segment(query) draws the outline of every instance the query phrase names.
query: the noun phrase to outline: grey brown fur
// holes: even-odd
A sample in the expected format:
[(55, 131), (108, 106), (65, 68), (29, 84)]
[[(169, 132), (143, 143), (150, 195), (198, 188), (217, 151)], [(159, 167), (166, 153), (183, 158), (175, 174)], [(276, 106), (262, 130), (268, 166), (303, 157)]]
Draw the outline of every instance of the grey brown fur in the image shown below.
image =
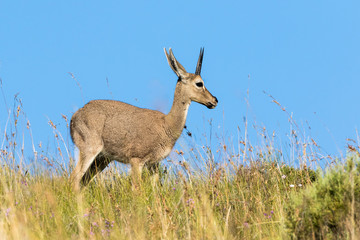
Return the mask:
[[(86, 186), (97, 173), (102, 171), (109, 163), (110, 161), (114, 160), (131, 165), (134, 181), (139, 180), (143, 166), (151, 167), (156, 167), (161, 160), (168, 156), (175, 143), (180, 136), (184, 127), (189, 106), (192, 101), (198, 102), (212, 109), (216, 107), (218, 101), (205, 87), (200, 75), (187, 73), (183, 66), (176, 60), (170, 47), (169, 53), (164, 49), (169, 64), (178, 77), (178, 80), (175, 91), (173, 104), (170, 112), (166, 115), (158, 111), (140, 108), (119, 101), (105, 100), (95, 100), (91, 101), (73, 115), (71, 120), (70, 129), (72, 140), (78, 148), (80, 152), (78, 162), (71, 175), (71, 180), (75, 189), (79, 190), (82, 186)], [(203, 50), (201, 50), (197, 66), (196, 72), (200, 74)]]

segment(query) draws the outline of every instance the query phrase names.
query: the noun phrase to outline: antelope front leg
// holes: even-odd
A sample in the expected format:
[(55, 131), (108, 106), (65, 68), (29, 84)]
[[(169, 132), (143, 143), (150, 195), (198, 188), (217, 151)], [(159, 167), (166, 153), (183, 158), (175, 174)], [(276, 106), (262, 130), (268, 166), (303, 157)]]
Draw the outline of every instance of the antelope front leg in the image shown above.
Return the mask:
[(160, 162), (156, 162), (156, 163), (149, 164), (145, 164), (146, 168), (148, 169), (150, 174), (151, 180), (152, 185), (155, 186), (156, 182), (160, 181), (159, 180), (159, 172)]
[(138, 188), (141, 186), (141, 177), (142, 169), (144, 165), (145, 164), (141, 162), (139, 158), (134, 158), (130, 160), (131, 168), (131, 172), (133, 188), (137, 189)]

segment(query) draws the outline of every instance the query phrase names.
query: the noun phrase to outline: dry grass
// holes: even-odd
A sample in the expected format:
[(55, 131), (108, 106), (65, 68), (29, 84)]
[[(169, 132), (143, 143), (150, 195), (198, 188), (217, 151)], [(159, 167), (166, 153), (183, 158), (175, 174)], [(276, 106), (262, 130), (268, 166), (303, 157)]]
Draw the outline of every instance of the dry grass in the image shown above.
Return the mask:
[[(255, 146), (247, 139), (247, 122), (243, 136), (238, 132), (238, 139), (229, 143), (221, 140), (217, 142), (218, 149), (214, 149), (214, 144), (199, 146), (188, 136), (184, 136), (181, 147), (164, 162), (159, 181), (154, 183), (148, 175), (144, 172), (142, 187), (137, 191), (133, 191), (128, 174), (120, 164), (114, 164), (98, 177), (80, 194), (75, 194), (69, 186), (68, 177), (74, 163), (68, 140), (64, 139), (54, 123), (48, 121), (54, 133), (55, 152), (50, 153), (44, 150), (42, 145), (33, 144), (30, 125), (21, 109), (21, 101), (17, 100), (4, 128), (0, 157), (0, 235), (4, 239), (170, 239), (277, 239), (296, 238), (296, 224), (302, 221), (300, 211), (306, 206), (295, 200), (303, 196), (304, 189), (311, 189), (323, 175), (313, 170), (321, 163), (335, 161), (331, 157), (323, 154), (314, 139), (297, 134), (299, 129), (290, 115), (289, 122), (293, 125), (290, 137), (290, 147), (284, 151), (272, 133), (268, 134), (265, 128), (257, 129), (261, 142)], [(357, 211), (353, 201), (352, 213), (346, 222), (350, 227), (359, 222), (355, 217)], [(31, 141), (23, 140), (24, 134), (18, 130), (20, 126), (25, 127)], [(349, 150), (358, 153), (359, 147), (354, 143), (349, 146)], [(34, 154), (26, 157), (26, 149)], [(355, 227), (343, 230), (351, 233)], [(326, 238), (326, 232), (318, 238)], [(63, 115), (66, 124), (69, 119)]]

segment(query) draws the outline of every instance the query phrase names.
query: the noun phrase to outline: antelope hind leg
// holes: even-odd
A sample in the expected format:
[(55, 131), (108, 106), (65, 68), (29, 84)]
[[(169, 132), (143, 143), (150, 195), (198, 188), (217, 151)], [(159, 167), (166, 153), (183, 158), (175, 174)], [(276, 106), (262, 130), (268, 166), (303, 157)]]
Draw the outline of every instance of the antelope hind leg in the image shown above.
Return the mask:
[(70, 177), (73, 187), (75, 191), (79, 191), (81, 188), (81, 182), (84, 175), (88, 170), (94, 160), (101, 151), (103, 147), (102, 146), (95, 149), (84, 151), (80, 151), (78, 162)]
[(95, 159), (90, 166), (83, 176), (81, 180), (81, 182), (82, 186), (86, 186), (96, 175), (104, 170), (108, 165), (111, 161), (111, 160), (100, 153), (100, 154), (97, 155)]

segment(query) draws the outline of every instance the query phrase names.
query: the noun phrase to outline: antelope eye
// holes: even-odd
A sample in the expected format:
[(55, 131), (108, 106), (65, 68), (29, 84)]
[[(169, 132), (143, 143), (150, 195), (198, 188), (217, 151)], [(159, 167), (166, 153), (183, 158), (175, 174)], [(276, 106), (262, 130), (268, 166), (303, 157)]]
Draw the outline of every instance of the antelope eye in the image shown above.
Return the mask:
[(198, 87), (203, 87), (203, 83), (201, 82), (197, 82), (196, 85)]

